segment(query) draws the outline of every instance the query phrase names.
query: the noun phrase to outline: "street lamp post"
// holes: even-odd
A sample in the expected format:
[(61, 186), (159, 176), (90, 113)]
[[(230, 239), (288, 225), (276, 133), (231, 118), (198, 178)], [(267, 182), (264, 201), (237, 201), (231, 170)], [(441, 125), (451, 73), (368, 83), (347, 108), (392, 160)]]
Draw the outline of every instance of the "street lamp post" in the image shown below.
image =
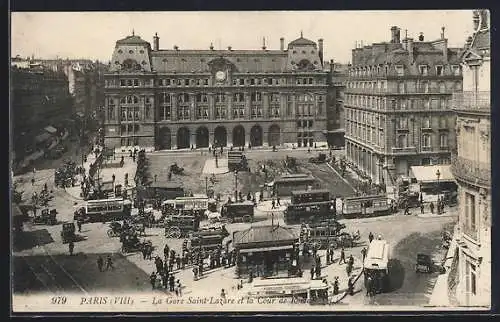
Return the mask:
[(235, 179), (235, 201), (239, 200), (238, 199), (238, 182), (237, 177), (238, 171), (236, 170), (234, 171)]
[(205, 182), (206, 194), (208, 197), (208, 178), (209, 177), (205, 176)]
[(436, 172), (437, 182), (437, 213), (440, 214), (440, 193), (439, 191), (440, 187), (439, 182), (441, 173), (440, 172), (438, 168)]

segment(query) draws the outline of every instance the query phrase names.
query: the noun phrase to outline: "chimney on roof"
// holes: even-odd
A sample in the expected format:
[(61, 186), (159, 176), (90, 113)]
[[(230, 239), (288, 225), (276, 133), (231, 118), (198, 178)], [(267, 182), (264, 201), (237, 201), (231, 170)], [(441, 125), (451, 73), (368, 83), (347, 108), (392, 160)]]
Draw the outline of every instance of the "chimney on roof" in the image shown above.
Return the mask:
[(323, 39), (319, 39), (318, 42), (318, 52), (321, 64), (322, 66), (323, 64)]
[(177, 51), (179, 50), (179, 47), (176, 45), (175, 46), (174, 44), (173, 49)]
[(406, 38), (407, 46), (407, 50), (409, 54), (409, 60), (410, 64), (413, 64), (414, 62), (414, 51), (413, 38)]
[(424, 34), (421, 32), (420, 32), (418, 40), (421, 42), (425, 41), (424, 40)]
[(227, 47), (228, 51), (231, 51), (233, 49), (231, 48), (233, 47), (229, 46)]
[(334, 61), (332, 58), (330, 61), (330, 72), (333, 73), (334, 71)]
[(264, 38), (263, 36), (263, 44), (262, 49), (265, 50), (266, 50), (265, 36)]
[(391, 43), (400, 43), (400, 29), (396, 26), (392, 26), (391, 29)]
[(280, 39), (280, 50), (283, 51), (284, 51), (285, 46), (284, 45), (284, 40), (285, 40), (282, 36)]
[(159, 38), (156, 32), (155, 35), (153, 38), (153, 49), (154, 51), (158, 51), (159, 49)]
[(445, 27), (443, 27), (445, 26), (441, 27), (441, 39), (445, 39)]
[(210, 50), (214, 50), (214, 47), (212, 42), (210, 45)]

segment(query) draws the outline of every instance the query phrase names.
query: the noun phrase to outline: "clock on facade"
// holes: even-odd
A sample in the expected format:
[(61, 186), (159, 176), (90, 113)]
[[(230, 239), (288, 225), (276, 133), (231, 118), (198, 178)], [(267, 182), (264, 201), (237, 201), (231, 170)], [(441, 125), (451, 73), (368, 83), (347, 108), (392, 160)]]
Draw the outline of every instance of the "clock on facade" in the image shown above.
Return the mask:
[(222, 71), (217, 71), (215, 75), (216, 80), (219, 81), (224, 81), (226, 77), (225, 73)]

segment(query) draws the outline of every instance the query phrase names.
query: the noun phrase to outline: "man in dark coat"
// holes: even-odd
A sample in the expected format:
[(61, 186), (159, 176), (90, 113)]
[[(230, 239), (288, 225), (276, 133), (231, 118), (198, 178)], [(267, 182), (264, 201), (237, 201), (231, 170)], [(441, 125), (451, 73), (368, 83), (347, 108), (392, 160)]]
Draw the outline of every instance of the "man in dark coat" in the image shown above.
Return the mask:
[(152, 272), (150, 276), (150, 282), (153, 290), (155, 289), (156, 283), (156, 279), (157, 277), (155, 272)]
[(368, 276), (366, 280), (366, 295), (368, 296), (372, 296), (373, 294), (373, 280), (371, 276)]
[(100, 255), (97, 260), (97, 265), (100, 272), (104, 271), (103, 270), (104, 261), (102, 257)]
[(363, 249), (361, 251), (363, 262), (366, 257), (367, 251), (365, 247), (363, 247)]
[(342, 246), (341, 250), (339, 262), (339, 265), (345, 263), (346, 263), (344, 248)]
[(354, 296), (354, 283), (352, 278), (349, 278), (348, 283), (348, 294), (352, 296), (353, 294)]
[(169, 279), (169, 291), (173, 292), (174, 290), (175, 282), (175, 278), (173, 274), (170, 274)]
[(335, 276), (335, 278), (333, 286), (333, 293), (334, 295), (338, 295), (339, 293), (339, 281), (338, 276)]

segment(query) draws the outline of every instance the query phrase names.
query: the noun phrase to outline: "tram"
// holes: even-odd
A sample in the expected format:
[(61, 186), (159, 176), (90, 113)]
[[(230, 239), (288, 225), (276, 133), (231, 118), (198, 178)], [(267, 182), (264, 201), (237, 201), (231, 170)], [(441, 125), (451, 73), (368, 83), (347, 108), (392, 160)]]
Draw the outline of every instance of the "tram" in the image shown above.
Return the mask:
[[(377, 293), (381, 293), (387, 291), (389, 286), (389, 271), (390, 249), (389, 244), (384, 240), (377, 239), (372, 241), (369, 245), (364, 263), (364, 270), (365, 286), (368, 288), (372, 288), (372, 292)], [(367, 278), (371, 278), (372, 281), (371, 286)]]

